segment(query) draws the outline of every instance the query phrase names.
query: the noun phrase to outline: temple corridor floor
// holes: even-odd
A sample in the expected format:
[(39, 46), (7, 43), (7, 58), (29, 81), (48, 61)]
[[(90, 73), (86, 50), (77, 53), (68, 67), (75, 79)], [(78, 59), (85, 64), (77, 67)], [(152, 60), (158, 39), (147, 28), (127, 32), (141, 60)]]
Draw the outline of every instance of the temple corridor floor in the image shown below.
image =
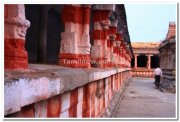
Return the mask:
[(155, 88), (154, 81), (154, 79), (150, 78), (136, 78), (134, 77), (129, 83), (120, 101), (119, 99), (114, 108), (113, 113), (111, 113), (111, 117), (129, 117), (127, 118), (133, 117), (137, 118), (138, 117), (148, 117), (152, 118), (161, 117), (175, 117), (175, 95), (177, 94), (171, 93), (164, 93)]

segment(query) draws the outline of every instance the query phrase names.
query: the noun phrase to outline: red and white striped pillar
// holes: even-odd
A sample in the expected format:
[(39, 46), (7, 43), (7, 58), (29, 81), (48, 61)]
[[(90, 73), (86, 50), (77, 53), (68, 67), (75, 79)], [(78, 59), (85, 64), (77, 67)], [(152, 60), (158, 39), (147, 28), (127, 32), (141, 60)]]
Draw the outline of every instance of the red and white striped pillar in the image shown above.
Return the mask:
[(126, 58), (127, 62), (127, 67), (129, 67), (129, 45), (127, 43), (126, 50), (126, 54), (127, 58), (126, 56), (127, 60)]
[(117, 22), (119, 21), (114, 21), (116, 22), (111, 22), (111, 25), (109, 31), (110, 29), (110, 38), (112, 45), (112, 66), (115, 67), (117, 63), (117, 51), (116, 38), (117, 26)]
[(23, 4), (8, 4), (3, 7), (5, 7), (4, 22), (5, 26), (4, 27), (5, 34), (4, 32), (4, 40), (5, 46), (4, 44), (5, 54), (4, 52), (5, 60), (5, 69), (27, 69), (28, 67), (28, 55), (26, 50), (25, 49), (25, 37), (27, 28), (30, 27), (30, 23), (25, 17), (25, 8)]
[(114, 66), (114, 59), (115, 61), (114, 56), (113, 49), (114, 51), (115, 36), (116, 38), (115, 34), (117, 30), (117, 28), (112, 26), (109, 27), (109, 31), (110, 45), (110, 52), (111, 62), (111, 66)]
[(131, 66), (131, 59), (130, 48), (128, 51), (128, 68), (132, 67)]
[(125, 46), (124, 55), (125, 62), (124, 63), (126, 68), (127, 66), (127, 55), (126, 44)]
[(118, 62), (118, 67), (120, 67), (120, 53), (121, 39), (121, 33), (116, 33), (116, 40), (117, 48), (118, 60), (117, 58)]
[(62, 66), (73, 67), (86, 68), (90, 68), (90, 37), (89, 33), (90, 15), (90, 6), (88, 5), (64, 5), (62, 12), (62, 19), (65, 24), (65, 32), (61, 33), (61, 45), (58, 64)]
[(124, 52), (123, 54), (124, 48), (124, 40), (122, 38), (120, 48), (120, 67), (123, 68), (124, 66), (123, 67), (124, 61)]
[(109, 16), (112, 10), (113, 11), (114, 11), (115, 7), (114, 5), (95, 5), (93, 9), (93, 19), (94, 25), (93, 36), (94, 44), (91, 49), (91, 54), (92, 64), (94, 67), (103, 68), (107, 67), (109, 62), (108, 61), (108, 50), (109, 50), (107, 45), (109, 44), (108, 39), (108, 32), (110, 22), (109, 21)]

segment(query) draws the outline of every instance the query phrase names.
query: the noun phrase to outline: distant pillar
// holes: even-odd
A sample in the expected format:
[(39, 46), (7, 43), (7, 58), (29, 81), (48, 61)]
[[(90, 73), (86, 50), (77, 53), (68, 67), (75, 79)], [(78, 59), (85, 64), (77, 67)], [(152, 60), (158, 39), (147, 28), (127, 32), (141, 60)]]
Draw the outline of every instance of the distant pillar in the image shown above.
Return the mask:
[(134, 63), (135, 64), (134, 67), (136, 70), (137, 68), (137, 56), (139, 55), (135, 54), (134, 55), (135, 56), (134, 60), (135, 58)]
[(4, 28), (5, 32), (4, 37), (4, 43), (5, 55), (4, 53), (5, 59), (5, 69), (27, 69), (28, 67), (28, 57), (27, 52), (25, 49), (25, 37), (27, 28), (30, 27), (30, 23), (25, 17), (25, 9), (23, 4), (8, 4), (6, 5), (5, 6), (5, 16), (4, 21), (5, 25)]
[(153, 55), (148, 55), (148, 60), (147, 67), (149, 71), (151, 68), (151, 56)]

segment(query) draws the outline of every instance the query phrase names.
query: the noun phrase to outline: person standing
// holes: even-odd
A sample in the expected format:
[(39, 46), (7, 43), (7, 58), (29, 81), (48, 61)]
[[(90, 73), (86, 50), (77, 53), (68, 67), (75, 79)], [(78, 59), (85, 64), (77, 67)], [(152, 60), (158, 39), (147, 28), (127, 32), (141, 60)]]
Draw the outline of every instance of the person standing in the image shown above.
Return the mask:
[(158, 88), (159, 90), (160, 80), (161, 76), (162, 78), (162, 71), (159, 67), (158, 65), (157, 68), (154, 69), (155, 81), (156, 88)]

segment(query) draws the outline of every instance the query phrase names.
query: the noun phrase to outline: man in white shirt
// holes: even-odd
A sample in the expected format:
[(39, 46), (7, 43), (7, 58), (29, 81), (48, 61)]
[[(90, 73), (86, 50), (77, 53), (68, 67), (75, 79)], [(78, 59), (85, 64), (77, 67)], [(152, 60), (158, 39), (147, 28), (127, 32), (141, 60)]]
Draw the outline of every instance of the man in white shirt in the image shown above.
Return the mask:
[(156, 67), (158, 68), (154, 69), (155, 81), (156, 86), (159, 90), (160, 80), (160, 79), (162, 75), (162, 71), (158, 66)]

